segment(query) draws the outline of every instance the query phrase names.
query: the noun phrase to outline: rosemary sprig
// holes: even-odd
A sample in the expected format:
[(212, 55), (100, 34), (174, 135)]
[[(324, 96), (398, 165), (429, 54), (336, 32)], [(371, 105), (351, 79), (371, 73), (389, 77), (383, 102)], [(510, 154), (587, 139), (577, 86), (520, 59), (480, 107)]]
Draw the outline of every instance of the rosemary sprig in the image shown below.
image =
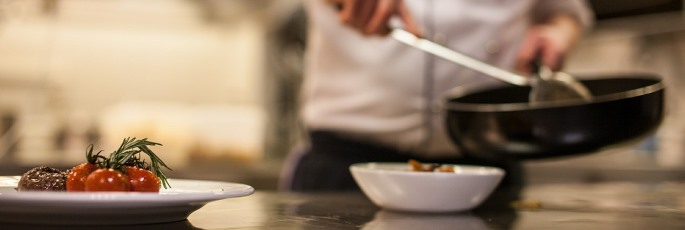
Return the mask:
[[(109, 158), (102, 162), (99, 167), (116, 169), (121, 171), (125, 171), (124, 166), (133, 166), (152, 171), (160, 180), (165, 188), (171, 188), (166, 176), (162, 170), (162, 167), (172, 170), (147, 146), (154, 146), (158, 145), (161, 146), (161, 144), (147, 140), (147, 138), (137, 139), (134, 137), (127, 137), (122, 142), (122, 143), (118, 149), (110, 154)], [(147, 154), (151, 162), (149, 164), (140, 158), (141, 153)]]
[(100, 165), (100, 163), (107, 160), (107, 158), (99, 154), (103, 151), (101, 150), (94, 154), (93, 151), (94, 146), (91, 143), (86, 150), (86, 156), (87, 162), (93, 164)]

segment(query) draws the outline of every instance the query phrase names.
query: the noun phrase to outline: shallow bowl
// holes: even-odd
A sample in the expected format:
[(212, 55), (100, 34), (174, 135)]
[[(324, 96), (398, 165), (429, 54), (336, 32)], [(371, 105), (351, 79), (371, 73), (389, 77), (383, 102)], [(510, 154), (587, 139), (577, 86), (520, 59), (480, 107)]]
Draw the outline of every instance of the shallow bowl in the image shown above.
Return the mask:
[(500, 182), (505, 174), (504, 170), (495, 167), (454, 165), (454, 172), (424, 172), (412, 171), (409, 163), (391, 163), (372, 162), (354, 164), (350, 166), (350, 170), (357, 184), (372, 202), (385, 209), (399, 211), (422, 212), (453, 212), (470, 210), (478, 206), (490, 195)]

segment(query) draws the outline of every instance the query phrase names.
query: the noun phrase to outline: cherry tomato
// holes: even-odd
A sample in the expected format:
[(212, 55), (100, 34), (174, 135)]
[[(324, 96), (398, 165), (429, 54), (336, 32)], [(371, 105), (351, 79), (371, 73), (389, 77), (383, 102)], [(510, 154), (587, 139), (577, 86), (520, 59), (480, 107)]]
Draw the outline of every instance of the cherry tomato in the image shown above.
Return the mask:
[(136, 167), (126, 166), (126, 175), (129, 177), (131, 186), (131, 191), (138, 192), (159, 192), (161, 184), (160, 180), (155, 174), (148, 170)]
[(85, 181), (87, 176), (99, 168), (96, 164), (88, 163), (83, 163), (73, 167), (67, 177), (66, 187), (67, 191), (85, 191)]
[(124, 174), (117, 170), (108, 168), (103, 168), (96, 170), (86, 177), (85, 184), (85, 191), (106, 191), (110, 192), (119, 191), (124, 191), (122, 192), (130, 191), (131, 185), (129, 178)]

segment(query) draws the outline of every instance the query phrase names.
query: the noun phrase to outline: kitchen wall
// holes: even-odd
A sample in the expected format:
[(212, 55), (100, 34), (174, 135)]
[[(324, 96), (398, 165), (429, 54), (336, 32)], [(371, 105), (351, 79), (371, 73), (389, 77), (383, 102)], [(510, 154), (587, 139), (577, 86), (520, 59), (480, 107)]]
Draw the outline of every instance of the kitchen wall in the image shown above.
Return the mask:
[(0, 161), (23, 165), (60, 164), (68, 165), (82, 161), (85, 148), (90, 143), (98, 144), (97, 149), (112, 149), (128, 136), (146, 137), (165, 145), (159, 149), (169, 164), (181, 169), (195, 158), (217, 159), (253, 162), (263, 159), (266, 116), (264, 109), (263, 87), (266, 34), (270, 26), (291, 9), (292, 1), (245, 0), (223, 1), (149, 0), (144, 1), (128, 0), (95, 1), (85, 0), (36, 0), (16, 1), (0, 1), (0, 105), (0, 114), (3, 118)]

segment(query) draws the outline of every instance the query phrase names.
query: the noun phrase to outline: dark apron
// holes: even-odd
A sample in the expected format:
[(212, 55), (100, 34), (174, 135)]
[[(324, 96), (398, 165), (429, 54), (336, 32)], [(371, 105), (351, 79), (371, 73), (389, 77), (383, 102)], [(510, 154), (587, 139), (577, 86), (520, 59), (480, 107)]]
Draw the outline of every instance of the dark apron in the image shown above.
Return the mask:
[(499, 187), (518, 187), (523, 186), (523, 174), (521, 165), (515, 162), (499, 163), (487, 162), (465, 157), (442, 159), (425, 159), (411, 153), (398, 151), (390, 148), (370, 143), (343, 137), (332, 132), (322, 131), (313, 131), (309, 133), (310, 139), (310, 146), (296, 164), (291, 180), (290, 190), (297, 191), (323, 191), (346, 190), (359, 190), (349, 170), (350, 165), (363, 162), (406, 162), (411, 159), (427, 163), (456, 164), (491, 166), (503, 168), (507, 173)]

